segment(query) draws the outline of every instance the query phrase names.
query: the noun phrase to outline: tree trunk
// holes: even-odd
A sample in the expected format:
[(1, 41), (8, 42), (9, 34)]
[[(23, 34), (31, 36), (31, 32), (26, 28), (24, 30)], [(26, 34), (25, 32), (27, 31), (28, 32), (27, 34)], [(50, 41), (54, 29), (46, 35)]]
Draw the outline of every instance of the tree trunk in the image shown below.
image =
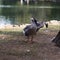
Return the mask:
[(52, 42), (53, 42), (58, 46), (60, 46), (60, 31), (59, 31), (55, 38), (54, 38)]
[(23, 5), (23, 0), (19, 1), (21, 2), (21, 5)]
[(29, 5), (29, 0), (27, 0), (27, 5)]

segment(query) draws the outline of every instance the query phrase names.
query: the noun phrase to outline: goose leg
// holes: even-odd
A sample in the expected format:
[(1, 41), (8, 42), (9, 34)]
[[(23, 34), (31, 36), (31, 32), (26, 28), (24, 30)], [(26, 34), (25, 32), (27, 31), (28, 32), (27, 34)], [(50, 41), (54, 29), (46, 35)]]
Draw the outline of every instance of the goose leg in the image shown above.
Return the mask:
[(26, 44), (29, 40), (29, 36), (26, 37), (28, 38), (25, 40)]
[(33, 43), (33, 36), (31, 36), (31, 43)]
[(29, 36), (27, 36), (27, 42), (29, 42)]

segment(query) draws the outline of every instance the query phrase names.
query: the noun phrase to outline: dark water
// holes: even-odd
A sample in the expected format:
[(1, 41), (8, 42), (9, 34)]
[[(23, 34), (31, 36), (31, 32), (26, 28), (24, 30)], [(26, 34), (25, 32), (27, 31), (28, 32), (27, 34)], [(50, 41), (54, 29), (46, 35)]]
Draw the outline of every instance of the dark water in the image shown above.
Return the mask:
[[(29, 23), (31, 17), (34, 17), (38, 19), (39, 20), (46, 20), (44, 21), (53, 20), (60, 20), (60, 6), (59, 5), (57, 6), (53, 5), (52, 7), (50, 4), (48, 6), (43, 4), (40, 6), (36, 5), (34, 6), (30, 6), (32, 5), (28, 6), (24, 5), (24, 6), (10, 5), (0, 5), (0, 24), (20, 24), (25, 23)], [(1, 23), (1, 22), (2, 22), (3, 23)]]

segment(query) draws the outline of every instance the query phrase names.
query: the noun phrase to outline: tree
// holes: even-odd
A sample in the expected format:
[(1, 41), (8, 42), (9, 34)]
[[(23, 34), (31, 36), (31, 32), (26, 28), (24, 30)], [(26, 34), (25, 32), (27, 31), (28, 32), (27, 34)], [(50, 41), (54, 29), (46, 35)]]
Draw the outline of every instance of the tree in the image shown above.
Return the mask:
[(29, 5), (29, 0), (27, 0), (27, 5)]
[(23, 0), (21, 0), (21, 5), (23, 5)]
[(58, 46), (60, 47), (60, 31), (59, 31), (55, 38), (54, 38), (52, 42), (53, 42)]

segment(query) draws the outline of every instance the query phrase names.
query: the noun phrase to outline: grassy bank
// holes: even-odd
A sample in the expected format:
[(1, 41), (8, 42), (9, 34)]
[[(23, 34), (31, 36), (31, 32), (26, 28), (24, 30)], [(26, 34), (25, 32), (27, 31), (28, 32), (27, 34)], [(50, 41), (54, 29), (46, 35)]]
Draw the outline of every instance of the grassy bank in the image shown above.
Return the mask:
[[(10, 28), (8, 27), (9, 28), (0, 29), (0, 34), (22, 34), (22, 31), (25, 26), (21, 26), (23, 27), (16, 27)], [(55, 30), (59, 31), (60, 30), (60, 26), (58, 25), (49, 25), (47, 29), (48, 30)], [(39, 30), (41, 31), (46, 30), (46, 29), (45, 25), (44, 27)]]

